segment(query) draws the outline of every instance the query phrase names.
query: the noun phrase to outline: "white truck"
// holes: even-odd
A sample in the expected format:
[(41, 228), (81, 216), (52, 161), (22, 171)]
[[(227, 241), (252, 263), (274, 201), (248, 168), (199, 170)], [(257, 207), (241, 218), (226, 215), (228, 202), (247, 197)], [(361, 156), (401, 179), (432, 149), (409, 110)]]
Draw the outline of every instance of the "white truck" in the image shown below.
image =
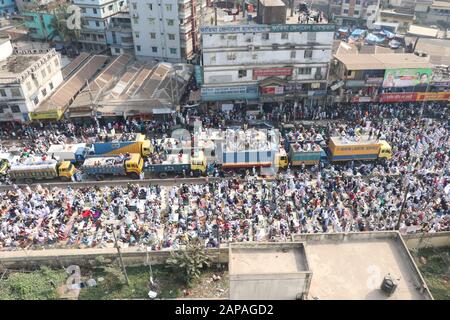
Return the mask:
[(89, 152), (92, 148), (91, 146), (85, 143), (80, 143), (76, 144), (59, 144), (50, 146), (47, 152), (47, 156), (51, 158), (57, 159), (61, 161), (69, 161), (72, 163), (82, 163), (88, 156)]

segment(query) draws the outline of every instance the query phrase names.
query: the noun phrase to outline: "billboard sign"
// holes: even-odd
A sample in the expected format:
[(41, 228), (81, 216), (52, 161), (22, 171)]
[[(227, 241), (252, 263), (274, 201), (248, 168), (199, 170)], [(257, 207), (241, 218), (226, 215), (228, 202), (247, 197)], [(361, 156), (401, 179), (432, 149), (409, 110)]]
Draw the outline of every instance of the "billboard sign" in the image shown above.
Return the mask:
[(253, 74), (254, 78), (259, 77), (281, 76), (291, 76), (292, 74), (292, 68), (273, 68), (269, 69), (255, 69), (253, 72)]
[(411, 102), (416, 101), (416, 97), (417, 93), (386, 93), (380, 95), (380, 99), (379, 101), (383, 103), (400, 102)]
[(450, 92), (429, 92), (425, 93), (417, 93), (417, 97), (416, 101), (450, 101)]
[(254, 85), (248, 86), (222, 87), (202, 87), (201, 90), (202, 101), (215, 101), (228, 100), (247, 99), (251, 100), (252, 99), (259, 99), (259, 94), (258, 87)]
[(383, 83), (383, 87), (387, 88), (392, 87), (407, 87), (419, 85), (428, 85), (433, 71), (429, 68), (420, 68), (418, 69), (388, 69), (385, 71), (385, 75)]

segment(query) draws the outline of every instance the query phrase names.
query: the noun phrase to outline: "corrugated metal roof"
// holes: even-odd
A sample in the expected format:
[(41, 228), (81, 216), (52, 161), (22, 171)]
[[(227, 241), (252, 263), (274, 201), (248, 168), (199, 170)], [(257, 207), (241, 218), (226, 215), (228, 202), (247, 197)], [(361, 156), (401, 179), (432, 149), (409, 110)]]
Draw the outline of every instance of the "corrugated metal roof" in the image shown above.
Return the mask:
[(46, 111), (54, 109), (58, 109), (66, 107), (70, 102), (82, 88), (86, 85), (86, 81), (92, 78), (98, 71), (104, 65), (108, 58), (108, 56), (100, 55), (95, 55), (88, 60), (85, 65), (78, 70), (69, 80), (65, 82), (46, 100), (34, 111), (39, 112)]
[(65, 67), (62, 70), (62, 74), (64, 79), (65, 79), (72, 74), (75, 70), (76, 69), (87, 60), (90, 55), (89, 53), (83, 52), (73, 60)]

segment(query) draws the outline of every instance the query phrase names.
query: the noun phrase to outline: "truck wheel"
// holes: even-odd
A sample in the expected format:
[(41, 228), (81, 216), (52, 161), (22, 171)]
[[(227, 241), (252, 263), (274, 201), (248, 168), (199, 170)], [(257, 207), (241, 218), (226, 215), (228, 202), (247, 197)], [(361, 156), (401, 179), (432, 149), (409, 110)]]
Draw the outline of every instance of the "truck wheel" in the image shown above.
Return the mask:
[(162, 172), (160, 173), (159, 174), (159, 178), (163, 179), (167, 178), (168, 174), (166, 172)]
[(60, 177), (60, 180), (63, 182), (67, 182), (71, 180), (67, 177)]
[(103, 176), (99, 175), (95, 176), (95, 179), (98, 181), (102, 181), (103, 180)]
[(194, 173), (195, 178), (196, 177), (200, 177), (202, 173), (200, 170), (195, 170)]
[(28, 179), (24, 179), (24, 183), (27, 184), (31, 184), (35, 181), (33, 179), (27, 178)]
[(130, 176), (132, 179), (139, 179), (139, 175), (136, 173), (131, 173)]

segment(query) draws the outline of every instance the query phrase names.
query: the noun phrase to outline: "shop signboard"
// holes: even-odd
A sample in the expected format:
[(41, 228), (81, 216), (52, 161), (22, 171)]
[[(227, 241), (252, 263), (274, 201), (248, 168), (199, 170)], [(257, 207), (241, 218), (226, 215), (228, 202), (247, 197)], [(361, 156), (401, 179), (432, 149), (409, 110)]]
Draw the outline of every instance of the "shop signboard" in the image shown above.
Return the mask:
[(292, 74), (292, 68), (272, 68), (270, 69), (257, 69), (253, 70), (253, 78), (255, 79), (258, 77), (263, 77), (282, 76), (291, 76)]
[(201, 88), (201, 93), (202, 101), (212, 101), (235, 100), (244, 99), (253, 100), (259, 98), (259, 93), (257, 85), (250, 85), (248, 86), (221, 87), (206, 87)]
[(407, 87), (419, 85), (428, 85), (432, 74), (432, 68), (417, 68), (415, 69), (388, 69), (385, 71), (385, 75), (383, 83), (383, 87), (387, 88), (394, 87)]
[(346, 87), (349, 88), (360, 87), (364, 87), (365, 85), (365, 81), (361, 80), (347, 80), (346, 83)]
[(206, 26), (200, 28), (200, 32), (204, 34), (231, 33), (251, 33), (274, 32), (334, 32), (336, 29), (336, 25), (332, 24), (281, 24), (277, 25), (235, 25), (213, 26)]
[(378, 77), (380, 78), (367, 78), (366, 81), (366, 85), (380, 85), (382, 84), (384, 79), (383, 77)]
[(450, 87), (450, 81), (440, 81), (438, 82), (433, 82), (430, 84), (436, 87)]
[(450, 101), (450, 92), (429, 92), (425, 93), (417, 93), (417, 97), (416, 101)]
[(383, 103), (398, 102), (412, 102), (416, 101), (416, 97), (417, 93), (385, 93), (380, 95), (380, 97), (379, 101)]

